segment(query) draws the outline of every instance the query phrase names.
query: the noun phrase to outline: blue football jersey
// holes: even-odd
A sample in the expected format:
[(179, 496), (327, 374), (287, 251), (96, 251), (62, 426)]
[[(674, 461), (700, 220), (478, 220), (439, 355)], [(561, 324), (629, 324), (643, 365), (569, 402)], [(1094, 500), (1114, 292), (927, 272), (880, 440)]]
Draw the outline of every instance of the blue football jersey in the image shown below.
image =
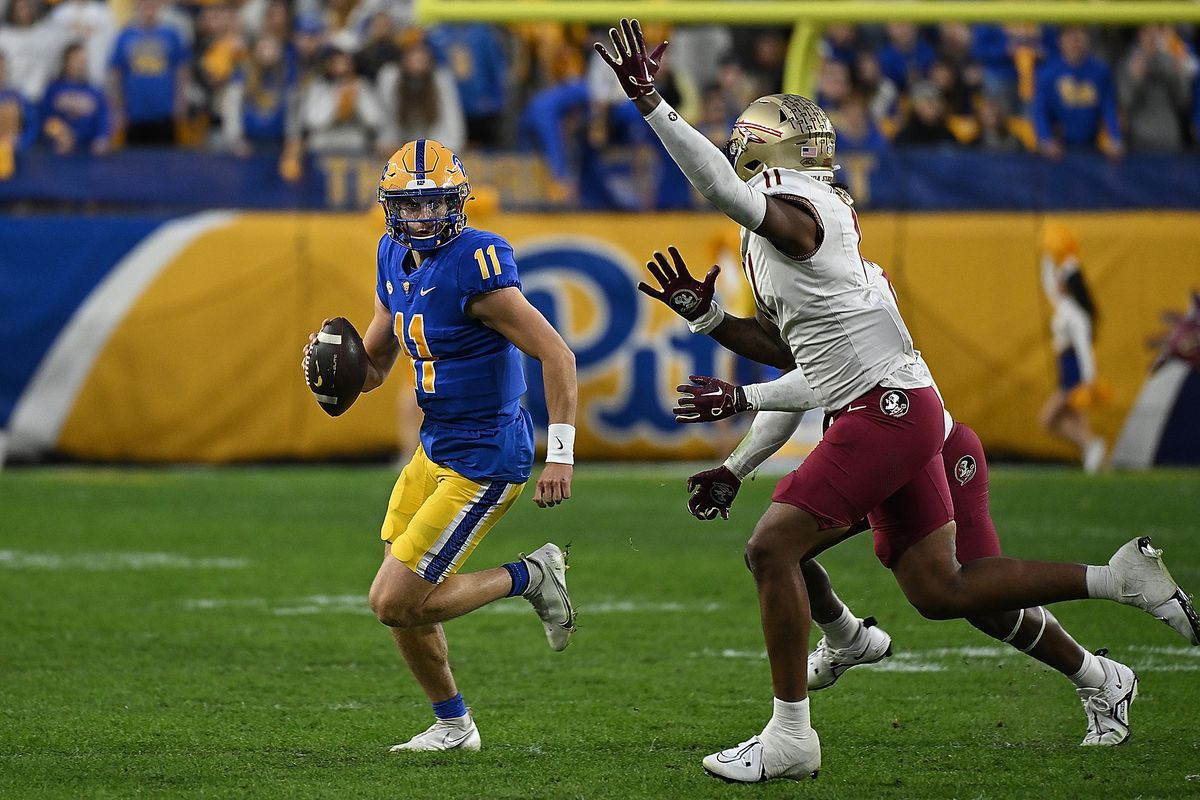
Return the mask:
[(471, 479), (523, 482), (529, 479), (533, 457), (532, 425), (528, 414), (519, 404), (526, 387), (521, 355), (511, 341), (466, 313), (468, 301), (479, 294), (521, 285), (511, 246), (500, 236), (468, 227), (448, 244), (426, 255), (416, 269), (410, 250), (384, 234), (379, 241), (377, 297), (392, 313), (395, 333), (414, 368), (417, 400), (425, 415), (420, 438), (428, 458)]

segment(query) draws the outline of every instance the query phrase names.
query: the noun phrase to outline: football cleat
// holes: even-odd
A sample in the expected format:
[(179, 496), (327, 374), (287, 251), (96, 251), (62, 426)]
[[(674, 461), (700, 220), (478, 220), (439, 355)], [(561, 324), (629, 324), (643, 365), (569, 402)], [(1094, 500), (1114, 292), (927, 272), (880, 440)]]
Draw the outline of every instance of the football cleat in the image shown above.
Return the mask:
[(845, 671), (855, 666), (877, 662), (892, 655), (891, 636), (878, 627), (874, 617), (867, 617), (862, 622), (862, 626), (854, 644), (847, 648), (831, 648), (823, 636), (808, 658), (808, 690), (819, 690), (833, 685)]
[(1130, 541), (1120, 548), (1109, 561), (1109, 569), (1119, 585), (1119, 600), (1126, 604), (1139, 607), (1170, 626), (1193, 645), (1200, 645), (1200, 620), (1193, 606), (1191, 597), (1184, 593), (1169, 573), (1161, 558), (1162, 551), (1152, 547), (1150, 537), (1143, 536)]
[(479, 751), (481, 747), (481, 738), (472, 714), (469, 709), (465, 716), (453, 719), (437, 719), (433, 725), (407, 742), (392, 746), (388, 751), (392, 753), (408, 751), (443, 751), (452, 750)]
[(774, 737), (755, 736), (728, 749), (706, 756), (703, 760), (703, 767), (708, 774), (731, 783), (755, 783), (780, 778), (794, 780), (816, 778), (820, 768), (821, 756), (819, 738), (815, 730), (803, 738), (781, 741)]
[[(556, 651), (562, 651), (567, 647), (576, 628), (576, 616), (566, 587), (567, 552), (551, 542), (530, 554), (520, 556), (542, 576), (535, 583), (532, 579), (523, 595), (531, 604), (543, 624), (550, 647)], [(531, 569), (531, 575), (536, 571)]]
[(1122, 744), (1131, 737), (1128, 718), (1129, 708), (1138, 693), (1138, 677), (1129, 667), (1105, 657), (1108, 651), (1102, 649), (1096, 652), (1106, 677), (1104, 683), (1100, 688), (1080, 688), (1076, 690), (1083, 705), (1088, 723), (1088, 730), (1081, 746), (1114, 746)]

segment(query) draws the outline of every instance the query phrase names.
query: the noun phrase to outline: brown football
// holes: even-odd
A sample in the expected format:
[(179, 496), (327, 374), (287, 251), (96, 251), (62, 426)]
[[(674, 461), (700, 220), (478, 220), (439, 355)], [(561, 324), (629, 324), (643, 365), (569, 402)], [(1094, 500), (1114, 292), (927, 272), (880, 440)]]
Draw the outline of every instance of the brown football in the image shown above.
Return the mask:
[(361, 392), (365, 381), (368, 361), (361, 338), (350, 322), (344, 318), (339, 317), (329, 321), (320, 331), (310, 351), (306, 374), (307, 383), (322, 409), (332, 416), (339, 416), (349, 409)]

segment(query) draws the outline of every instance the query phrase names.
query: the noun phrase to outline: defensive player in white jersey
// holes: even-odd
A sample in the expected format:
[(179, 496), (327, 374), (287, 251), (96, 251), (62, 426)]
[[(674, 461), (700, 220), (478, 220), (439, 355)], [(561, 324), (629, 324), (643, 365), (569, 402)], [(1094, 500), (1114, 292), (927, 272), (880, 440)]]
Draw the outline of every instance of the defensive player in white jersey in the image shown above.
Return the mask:
[[(973, 615), (966, 620), (984, 633), (1046, 664), (1071, 680), (1084, 707), (1087, 725), (1083, 746), (1116, 746), (1130, 738), (1129, 710), (1138, 690), (1138, 678), (1129, 667), (1107, 657), (1105, 649), (1093, 654), (1082, 648), (1045, 607)], [(839, 599), (825, 570), (814, 557), (801, 562), (812, 618), (824, 635), (808, 657), (808, 690), (829, 688), (851, 667), (878, 662), (892, 653), (892, 639), (871, 617), (859, 618)], [(954, 509), (956, 558), (962, 563), (1003, 554), (989, 507), (989, 468), (982, 444), (972, 428), (946, 414), (942, 461)], [(688, 479), (688, 511), (701, 520), (727, 519), (742, 481), (791, 438), (806, 410), (817, 406), (811, 392), (796, 391), (779, 398), (778, 406), (793, 401), (796, 411), (760, 411), (745, 437), (720, 467), (699, 472)], [(712, 304), (715, 286), (694, 280), (674, 248), (670, 249), (673, 265), (660, 253), (654, 271), (660, 278), (658, 289), (642, 283), (639, 289), (669, 306), (669, 288), (687, 283), (704, 307)], [(695, 399), (720, 386), (718, 379), (702, 377), (680, 388), (677, 422), (705, 422)], [(882, 267), (868, 261), (864, 264), (875, 281), (893, 301), (895, 294)], [(867, 530), (869, 526), (864, 519), (852, 525), (849, 534)]]
[[(1200, 620), (1145, 536), (1123, 546), (1105, 567), (984, 557), (962, 566), (955, 557), (953, 509), (941, 461), (945, 414), (931, 377), (893, 303), (886, 302), (860, 256), (857, 219), (844, 193), (833, 186), (834, 131), (819, 106), (798, 95), (772, 95), (756, 101), (739, 118), (724, 153), (684, 121), (655, 91), (654, 77), (666, 43), (648, 53), (637, 21), (621, 20), (621, 30), (610, 30), (614, 52), (595, 46), (682, 171), (703, 195), (745, 228), (743, 258), (759, 310), (755, 319), (733, 319), (713, 303), (689, 323), (693, 330), (708, 333), (728, 348), (748, 355), (774, 349), (776, 361), (800, 367), (780, 380), (792, 406), (796, 392), (810, 392), (815, 404), (833, 414), (833, 425), (803, 464), (782, 480), (747, 544), (746, 559), (755, 579), (774, 693), (774, 713), (762, 733), (703, 759), (709, 773), (734, 782), (808, 777), (820, 769), (820, 743), (809, 719), (807, 667), (810, 610), (800, 563), (848, 536), (851, 526), (866, 516), (876, 534), (876, 551), (913, 605), (929, 618), (956, 618), (1091, 597), (1126, 602), (1167, 621), (1193, 644), (1200, 644)], [(714, 420), (744, 410), (771, 409), (771, 389), (732, 387), (697, 392), (694, 409)], [(698, 304), (696, 293), (672, 292), (667, 301), (680, 310)]]

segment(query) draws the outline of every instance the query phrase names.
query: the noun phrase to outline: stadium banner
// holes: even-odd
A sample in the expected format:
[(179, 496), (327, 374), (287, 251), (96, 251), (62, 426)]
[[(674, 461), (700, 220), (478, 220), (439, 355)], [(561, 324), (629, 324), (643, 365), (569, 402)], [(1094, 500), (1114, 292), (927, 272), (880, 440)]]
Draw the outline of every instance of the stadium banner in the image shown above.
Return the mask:
[[(877, 153), (839, 150), (840, 179), (848, 185), (861, 208), (904, 211), (1054, 209), (1089, 210), (1120, 209), (1200, 209), (1200, 153), (1133, 154), (1115, 163), (1096, 153), (1074, 152), (1055, 162), (1030, 153), (994, 154), (967, 149), (915, 149)], [(365, 209), (374, 203), (383, 161), (372, 155), (308, 154), (299, 177), (289, 182), (280, 176), (278, 153), (259, 153), (249, 157), (153, 148), (96, 158), (88, 155), (62, 156), (39, 150), (19, 155), (14, 176), (0, 182), (0, 203), (72, 203), (164, 209), (178, 212), (217, 208), (349, 211)], [(588, 209), (636, 208), (651, 196), (675, 208), (707, 209), (707, 203), (691, 190), (682, 174), (671, 164), (630, 174), (631, 151), (615, 147), (612, 152), (586, 159), (586, 174), (593, 177), (579, 188), (579, 205)], [(532, 153), (464, 152), (476, 188), (493, 187), (508, 210), (553, 210), (554, 188), (540, 157)]]
[[(218, 462), (393, 454), (408, 417), (400, 393), (410, 391), (411, 370), (400, 362), (390, 381), (337, 420), (324, 415), (301, 380), (301, 346), (325, 317), (347, 316), (362, 332), (372, 317), (376, 246), (383, 220), (374, 209), (362, 214), (210, 212), (171, 219), (46, 218), (0, 219), (0, 332), (22, 352), (0, 367), (0, 426), (7, 429), (10, 456), (34, 459), (51, 453), (77, 459), (158, 462)], [(692, 374), (714, 374), (744, 382), (761, 380), (767, 372), (730, 356), (705, 337), (691, 335), (674, 314), (635, 290), (651, 252), (676, 244), (696, 273), (722, 263), (719, 296), (734, 314), (751, 312), (738, 264), (736, 226), (713, 214), (475, 214), (471, 222), (507, 237), (515, 246), (525, 292), (557, 327), (576, 353), (581, 386), (577, 451), (582, 459), (711, 459), (725, 454), (739, 439), (745, 420), (719, 426), (678, 426), (670, 415), (675, 386)], [(952, 414), (976, 428), (991, 452), (1050, 459), (1072, 455), (1037, 428), (1037, 411), (1056, 386), (1047, 303), (1041, 294), (1036, 247), (1043, 216), (1031, 213), (902, 214), (876, 211), (862, 214), (863, 254), (888, 269), (913, 336), (933, 368)], [(1200, 282), (1200, 254), (1193, 248), (1198, 212), (1056, 214), (1078, 234), (1084, 268), (1101, 311), (1096, 348), (1099, 370), (1112, 387), (1112, 402), (1092, 414), (1097, 427), (1112, 443), (1143, 384), (1153, 357), (1145, 339), (1161, 331), (1161, 312), (1182, 307)], [(540, 430), (547, 420), (538, 365), (530, 362), (528, 403)], [(820, 432), (810, 420), (796, 454)]]

